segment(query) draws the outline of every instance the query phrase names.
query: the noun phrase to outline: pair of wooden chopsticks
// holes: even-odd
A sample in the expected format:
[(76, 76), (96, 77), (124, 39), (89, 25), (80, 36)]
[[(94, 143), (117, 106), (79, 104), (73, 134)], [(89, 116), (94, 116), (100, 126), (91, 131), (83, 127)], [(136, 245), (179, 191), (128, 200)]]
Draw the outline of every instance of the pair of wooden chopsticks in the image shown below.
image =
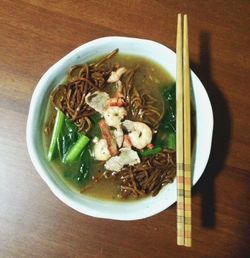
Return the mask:
[(191, 134), (190, 111), (190, 73), (189, 60), (188, 37), (188, 25), (187, 16), (186, 14), (182, 20), (182, 15), (178, 13), (177, 30), (177, 38), (176, 47), (177, 57), (176, 74), (177, 78), (176, 83), (176, 129), (177, 133), (176, 138), (176, 144), (177, 180), (177, 244), (191, 247), (192, 242), (191, 239)]

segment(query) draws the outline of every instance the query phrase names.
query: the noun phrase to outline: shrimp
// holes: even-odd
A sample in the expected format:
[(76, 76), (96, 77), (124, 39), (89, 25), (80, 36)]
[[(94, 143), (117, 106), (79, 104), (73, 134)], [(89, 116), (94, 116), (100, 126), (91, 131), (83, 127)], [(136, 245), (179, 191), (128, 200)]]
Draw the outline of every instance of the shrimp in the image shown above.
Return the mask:
[(132, 146), (131, 140), (130, 139), (128, 135), (126, 134), (125, 133), (123, 140), (123, 147), (127, 148), (131, 148)]
[(127, 112), (125, 108), (123, 107), (114, 106), (110, 106), (105, 110), (103, 114), (105, 121), (106, 122), (108, 126), (113, 126), (111, 127), (119, 128), (121, 124), (121, 122), (127, 114)]
[(109, 151), (108, 149), (108, 145), (106, 140), (104, 139), (99, 139), (101, 140), (97, 140), (97, 143), (96, 141), (94, 147), (93, 151), (93, 155), (96, 160), (104, 161), (108, 160), (111, 156)]
[(118, 68), (116, 71), (112, 71), (110, 76), (107, 81), (108, 83), (112, 83), (117, 82), (121, 79), (119, 78), (128, 70), (124, 67), (122, 67)]
[(107, 105), (110, 106), (116, 106), (120, 107), (125, 106), (128, 104), (125, 102), (125, 98), (122, 92), (122, 84), (120, 80), (116, 83), (116, 85), (117, 89), (114, 95), (115, 96), (111, 98), (107, 101)]
[(116, 142), (119, 148), (121, 147), (123, 143), (124, 135), (123, 130), (120, 128), (116, 128), (113, 132)]
[(129, 132), (129, 134), (128, 135), (132, 145), (138, 149), (142, 149), (152, 142), (152, 131), (145, 123), (139, 122), (134, 122), (129, 120), (125, 120), (123, 123), (123, 125)]
[(107, 102), (108, 105), (111, 106), (116, 106), (121, 107), (126, 105), (126, 104), (123, 97), (118, 97), (114, 98), (110, 98)]

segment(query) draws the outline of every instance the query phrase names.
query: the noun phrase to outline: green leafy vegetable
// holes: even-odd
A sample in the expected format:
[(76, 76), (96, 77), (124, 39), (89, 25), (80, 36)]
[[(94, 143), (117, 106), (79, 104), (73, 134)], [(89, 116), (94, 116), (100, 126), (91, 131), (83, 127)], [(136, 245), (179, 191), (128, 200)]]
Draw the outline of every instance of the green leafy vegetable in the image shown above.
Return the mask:
[(166, 110), (165, 114), (163, 118), (164, 128), (168, 131), (172, 132), (176, 132), (176, 90), (175, 85), (168, 87), (163, 90), (163, 95), (166, 105)]
[(102, 119), (101, 114), (96, 114), (90, 117), (91, 121), (95, 124), (99, 124), (98, 123), (101, 119), (101, 117)]
[(165, 113), (161, 121), (159, 126), (158, 131), (154, 144), (163, 148), (166, 147), (170, 149), (175, 150), (176, 125), (176, 89), (175, 85), (171, 85), (173, 86), (167, 86), (162, 87), (162, 94), (164, 99), (165, 105)]
[(74, 183), (82, 185), (82, 184), (86, 182), (87, 179), (89, 179), (91, 166), (91, 158), (90, 153), (87, 148), (82, 153), (80, 157), (78, 157), (79, 162), (71, 164), (65, 164), (66, 168), (65, 169), (64, 176), (68, 178), (74, 182)]
[(63, 158), (63, 155), (61, 145), (61, 138), (60, 140), (61, 136), (60, 134), (57, 139), (57, 148), (60, 160), (64, 159)]
[(65, 115), (64, 117), (63, 111), (62, 113), (58, 108), (57, 112), (54, 126), (53, 130), (50, 144), (48, 154), (48, 159), (51, 160), (52, 160), (55, 150), (55, 149), (59, 135), (61, 132), (64, 120)]
[(80, 166), (79, 172), (77, 177), (77, 181), (81, 183), (82, 183), (87, 180), (90, 174), (91, 160), (92, 159), (90, 155), (90, 152), (87, 150), (83, 153), (82, 162)]
[(143, 151), (140, 155), (143, 157), (149, 157), (154, 155), (162, 151), (162, 148), (160, 147), (155, 147), (151, 149), (147, 149)]
[(176, 148), (176, 137), (175, 133), (169, 133), (167, 136), (167, 147), (172, 150), (175, 150)]
[(74, 145), (78, 138), (78, 131), (76, 126), (66, 117), (65, 117), (63, 125), (60, 133), (57, 139), (57, 148), (60, 160), (63, 161), (65, 155), (72, 146), (73, 145)]
[(75, 184), (81, 184), (87, 180), (89, 173), (91, 162), (91, 158), (90, 154), (86, 145), (84, 147), (83, 145), (79, 146), (80, 142), (82, 145), (83, 138), (88, 141), (87, 137), (78, 132), (78, 129), (76, 125), (66, 117), (65, 117), (61, 132), (58, 138), (57, 142), (57, 146), (60, 160), (64, 163), (64, 176), (71, 180)]
[(90, 139), (86, 136), (82, 134), (78, 139), (76, 143), (72, 146), (65, 156), (64, 161), (66, 163), (70, 163), (74, 162), (83, 150), (86, 145), (88, 144), (89, 140)]

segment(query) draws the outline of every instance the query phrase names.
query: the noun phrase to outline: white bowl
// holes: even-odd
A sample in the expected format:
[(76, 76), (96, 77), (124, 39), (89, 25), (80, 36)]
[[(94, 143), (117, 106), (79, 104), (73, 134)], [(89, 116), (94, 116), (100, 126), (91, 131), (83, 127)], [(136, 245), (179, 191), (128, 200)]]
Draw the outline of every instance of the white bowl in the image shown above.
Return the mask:
[[(77, 48), (68, 54), (51, 67), (42, 77), (35, 88), (31, 101), (28, 118), (26, 135), (28, 150), (32, 161), (37, 171), (55, 195), (67, 205), (80, 212), (95, 217), (122, 220), (133, 220), (145, 218), (158, 213), (166, 209), (176, 201), (176, 181), (164, 187), (156, 197), (149, 197), (141, 200), (130, 202), (115, 202), (98, 200), (77, 193), (69, 188), (59, 177), (53, 170), (47, 159), (42, 146), (42, 126), (47, 103), (51, 91), (65, 76), (66, 72), (72, 65), (88, 61), (94, 57), (108, 53), (116, 48), (122, 53), (134, 54), (143, 56), (153, 60), (163, 66), (175, 79), (176, 69), (176, 54), (171, 50), (163, 45), (153, 41), (143, 39), (123, 37), (104, 37), (89, 42)], [(204, 170), (208, 160), (211, 146), (213, 126), (213, 117), (211, 105), (206, 92), (202, 84), (196, 75), (192, 71), (191, 75), (193, 94), (193, 104), (195, 107), (195, 122), (196, 126), (195, 143), (195, 147), (193, 151), (193, 176), (192, 181), (193, 185), (197, 182)]]

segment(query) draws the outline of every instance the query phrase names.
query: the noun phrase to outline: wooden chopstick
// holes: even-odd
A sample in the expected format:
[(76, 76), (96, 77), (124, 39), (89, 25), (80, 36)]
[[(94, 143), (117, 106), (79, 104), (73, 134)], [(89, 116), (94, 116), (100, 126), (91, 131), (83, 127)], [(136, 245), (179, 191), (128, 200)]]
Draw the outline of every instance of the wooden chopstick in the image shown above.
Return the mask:
[(184, 245), (184, 179), (183, 181), (184, 173), (183, 167), (184, 159), (184, 152), (183, 147), (184, 143), (183, 138), (183, 54), (182, 50), (183, 50), (182, 44), (183, 40), (182, 38), (183, 34), (182, 29), (182, 18), (181, 14), (178, 14), (177, 27), (177, 32), (176, 53), (177, 57), (176, 72), (176, 146), (177, 182), (177, 245)]
[(192, 243), (191, 238), (191, 130), (190, 107), (190, 76), (189, 57), (188, 34), (188, 20), (187, 15), (184, 15), (183, 48), (183, 73), (184, 77), (183, 81), (184, 103), (184, 205), (185, 203), (184, 220), (185, 225), (184, 232), (185, 232), (184, 237), (185, 237), (184, 241), (184, 245), (190, 247)]
[(176, 125), (177, 135), (176, 142), (177, 150), (176, 148), (177, 171), (177, 244), (180, 245), (191, 246), (191, 135), (190, 112), (190, 72), (189, 61), (188, 38), (188, 30), (187, 15), (184, 15), (184, 27), (182, 31), (182, 15), (178, 13), (177, 32), (177, 60), (176, 99), (176, 118), (177, 116)]

